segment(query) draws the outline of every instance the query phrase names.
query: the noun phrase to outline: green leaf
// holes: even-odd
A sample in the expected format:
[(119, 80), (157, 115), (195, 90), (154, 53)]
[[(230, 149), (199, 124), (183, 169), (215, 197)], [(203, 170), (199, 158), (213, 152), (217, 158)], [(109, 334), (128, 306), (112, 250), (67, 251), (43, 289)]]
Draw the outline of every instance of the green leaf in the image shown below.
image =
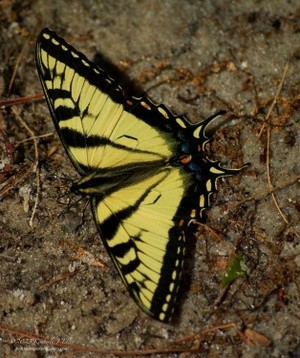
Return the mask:
[(245, 264), (245, 257), (241, 254), (237, 254), (232, 260), (229, 265), (227, 269), (227, 270), (222, 278), (221, 283), (224, 287), (225, 286), (231, 283), (237, 279), (245, 276), (247, 269), (246, 265)]

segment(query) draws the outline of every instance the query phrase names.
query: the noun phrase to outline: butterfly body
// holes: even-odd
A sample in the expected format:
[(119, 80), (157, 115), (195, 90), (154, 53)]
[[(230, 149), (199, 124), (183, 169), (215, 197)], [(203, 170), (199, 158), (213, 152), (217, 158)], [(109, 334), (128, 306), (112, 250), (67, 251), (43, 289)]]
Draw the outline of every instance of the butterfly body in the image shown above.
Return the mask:
[(49, 29), (44, 29), (38, 37), (36, 49), (37, 68), (54, 124), (71, 161), (81, 176), (80, 180), (72, 185), (72, 190), (76, 193), (90, 196), (93, 215), (102, 240), (129, 292), (136, 302), (147, 314), (161, 321), (168, 322), (172, 317), (180, 283), (186, 247), (184, 230), (191, 220), (202, 220), (203, 211), (208, 207), (211, 193), (215, 191), (217, 179), (237, 173), (241, 169), (224, 169), (218, 161), (213, 161), (206, 156), (205, 147), (209, 139), (204, 132), (214, 116), (194, 125), (181, 116), (175, 116), (164, 106), (155, 104), (147, 98), (139, 98), (132, 96), (125, 96), (123, 90), (110, 75), (89, 60), (82, 54)]

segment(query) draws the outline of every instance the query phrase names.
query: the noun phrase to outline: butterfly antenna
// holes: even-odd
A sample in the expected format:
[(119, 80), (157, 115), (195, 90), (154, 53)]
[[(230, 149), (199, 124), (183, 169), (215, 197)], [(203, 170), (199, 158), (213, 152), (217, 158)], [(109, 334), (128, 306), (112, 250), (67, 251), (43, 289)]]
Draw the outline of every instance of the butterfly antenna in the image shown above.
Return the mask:
[[(81, 196), (74, 201), (71, 201), (69, 196), (68, 195), (67, 191), (66, 193), (63, 194), (59, 196), (58, 201), (60, 203), (66, 205), (64, 209), (58, 214), (58, 217), (61, 217), (72, 208), (75, 206), (82, 200), (83, 196)], [(68, 197), (68, 201), (67, 204), (65, 201), (61, 201), (61, 199), (64, 197)], [(85, 209), (87, 205), (85, 205), (84, 211)]]
[[(85, 197), (86, 199), (81, 215), (81, 219), (79, 224), (77, 226), (75, 230), (76, 231), (78, 231), (81, 227), (82, 226), (83, 226), (85, 220), (84, 220), (86, 212), (87, 207), (90, 201), (89, 199)], [(82, 199), (82, 197), (77, 201), (77, 202)]]

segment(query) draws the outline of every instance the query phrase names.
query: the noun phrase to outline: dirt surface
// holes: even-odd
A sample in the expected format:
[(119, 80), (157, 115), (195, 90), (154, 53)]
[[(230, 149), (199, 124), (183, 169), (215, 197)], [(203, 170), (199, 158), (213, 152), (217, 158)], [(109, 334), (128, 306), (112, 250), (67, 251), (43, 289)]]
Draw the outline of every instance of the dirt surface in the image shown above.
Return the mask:
[[(71, 181), (78, 179), (78, 175), (67, 158), (53, 126), (45, 101), (27, 98), (26, 103), (1, 103), (0, 130), (0, 323), (0, 357), (104, 356), (105, 350), (117, 351), (160, 349), (175, 349), (167, 356), (178, 357), (176, 350), (198, 350), (187, 356), (234, 357), (300, 357), (299, 265), (300, 211), (299, 177), (300, 123), (300, 7), (298, 1), (145, 1), (7, 1), (0, 1), (0, 94), (2, 99), (15, 99), (42, 93), (35, 66), (34, 49), (36, 36), (43, 27), (50, 27), (92, 59), (99, 51), (117, 65), (141, 89), (156, 102), (166, 104), (174, 113), (185, 114), (193, 121), (198, 121), (224, 108), (228, 113), (207, 150), (229, 167), (238, 167), (245, 163), (252, 164), (236, 177), (222, 180), (207, 215), (206, 226), (200, 225), (195, 237), (191, 237), (191, 270), (184, 281), (182, 299), (173, 324), (163, 324), (152, 320), (139, 310), (130, 298), (104, 248), (95, 227), (89, 209), (84, 212), (84, 224), (79, 228), (85, 203), (78, 203), (62, 214), (70, 200), (75, 201), (68, 191)], [(221, 286), (221, 281), (235, 255), (242, 257), (241, 268), (244, 274), (227, 287)]]

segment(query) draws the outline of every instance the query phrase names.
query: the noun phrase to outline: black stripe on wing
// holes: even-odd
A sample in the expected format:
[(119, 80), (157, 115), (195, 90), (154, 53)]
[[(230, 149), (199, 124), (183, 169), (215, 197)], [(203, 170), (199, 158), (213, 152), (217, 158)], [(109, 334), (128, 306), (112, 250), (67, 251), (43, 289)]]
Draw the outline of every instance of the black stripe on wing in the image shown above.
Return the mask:
[[(40, 34), (37, 40), (37, 52), (36, 50), (38, 67), (39, 69), (39, 66), (45, 70), (45, 74), (49, 70), (44, 67), (43, 63), (40, 57), (41, 51), (45, 51), (48, 55), (63, 63), (67, 66), (75, 70), (77, 74), (83, 77), (91, 84), (96, 86), (103, 92), (109, 95), (116, 103), (124, 103), (124, 94), (122, 88), (102, 69), (92, 62), (83, 54), (77, 50), (54, 32), (49, 29), (44, 29)], [(45, 76), (43, 73), (41, 77)]]

